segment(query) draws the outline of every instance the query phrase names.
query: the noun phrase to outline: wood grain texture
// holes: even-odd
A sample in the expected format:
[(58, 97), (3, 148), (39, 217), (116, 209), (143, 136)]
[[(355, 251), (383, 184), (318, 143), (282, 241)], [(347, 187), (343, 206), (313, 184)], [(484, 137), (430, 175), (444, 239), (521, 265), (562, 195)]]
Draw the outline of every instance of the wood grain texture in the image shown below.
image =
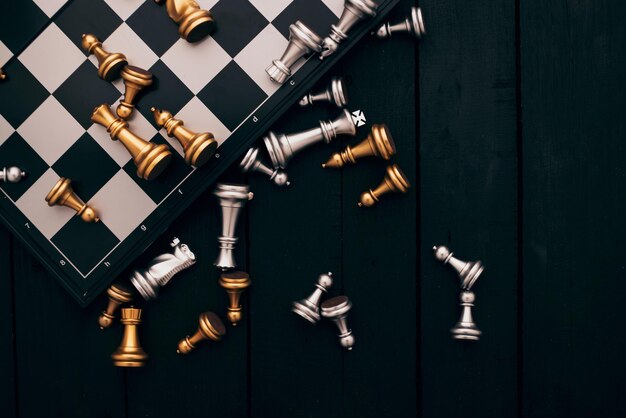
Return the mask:
[(15, 351), (14, 314), (13, 297), (14, 299), (12, 268), (12, 238), (8, 231), (2, 226), (0, 226), (0, 342), (0, 410), (3, 411), (3, 416), (9, 418), (17, 416), (16, 401)]

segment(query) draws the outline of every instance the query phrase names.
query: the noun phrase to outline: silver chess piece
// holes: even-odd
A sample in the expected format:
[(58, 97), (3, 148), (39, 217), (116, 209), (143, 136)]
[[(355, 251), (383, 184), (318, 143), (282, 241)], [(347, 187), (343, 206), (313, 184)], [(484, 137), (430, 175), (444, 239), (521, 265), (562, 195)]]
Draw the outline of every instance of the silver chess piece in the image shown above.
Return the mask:
[(299, 105), (302, 107), (308, 106), (318, 102), (329, 102), (335, 104), (337, 107), (342, 108), (348, 104), (347, 88), (344, 81), (341, 77), (333, 77), (330, 85), (323, 91), (315, 94), (311, 93), (305, 96), (299, 101)]
[(456, 270), (460, 280), (462, 289), (466, 290), (470, 290), (476, 281), (480, 276), (484, 270), (484, 267), (481, 261), (469, 262), (462, 261), (454, 257), (452, 252), (445, 246), (434, 246), (435, 256), (437, 259), (445, 264), (449, 264)]
[(336, 24), (331, 25), (330, 33), (322, 42), (322, 48), (321, 57), (322, 59), (331, 55), (336, 51), (341, 42), (348, 38), (348, 31), (360, 21), (370, 17), (375, 17), (378, 6), (373, 0), (345, 0), (344, 9), (340, 18)]
[(355, 340), (351, 329), (348, 328), (347, 321), (347, 315), (352, 307), (350, 300), (345, 296), (338, 296), (327, 300), (321, 304), (321, 315), (325, 318), (329, 319), (335, 322), (339, 330), (339, 334), (338, 335), (341, 345), (348, 350), (352, 350)]
[(14, 166), (10, 167), (6, 167), (0, 170), (0, 181), (11, 183), (17, 183), (26, 176), (26, 173), (19, 168)]
[(479, 340), (482, 333), (478, 328), (474, 322), (472, 314), (472, 307), (474, 306), (475, 294), (470, 291), (465, 290), (460, 293), (460, 298), (462, 309), (461, 317), (454, 327), (450, 331), (454, 339), (475, 341)]
[(235, 235), (235, 230), (237, 221), (242, 208), (248, 200), (252, 200), (254, 194), (249, 191), (249, 187), (245, 185), (218, 183), (214, 193), (218, 197), (222, 213), (222, 234), (218, 239), (220, 251), (214, 265), (221, 270), (234, 269), (237, 265), (234, 258), (234, 249), (238, 239)]
[(332, 285), (333, 281), (331, 271), (326, 274), (321, 274), (318, 278), (317, 282), (315, 286), (316, 288), (310, 296), (305, 299), (302, 299), (293, 303), (292, 311), (305, 319), (315, 325), (320, 319), (320, 300), (322, 295), (327, 292)]
[(196, 263), (196, 257), (186, 244), (181, 244), (178, 238), (174, 238), (170, 245), (173, 247), (173, 253), (165, 253), (153, 259), (145, 269), (135, 270), (132, 274), (130, 281), (146, 301), (157, 297), (159, 289), (167, 284), (174, 275), (183, 270), (188, 268)]
[(289, 25), (290, 36), (288, 46), (280, 59), (273, 60), (271, 65), (265, 70), (272, 81), (281, 84), (291, 75), (291, 68), (300, 58), (312, 52), (321, 52), (321, 46), (322, 38), (300, 21), (295, 22), (297, 23)]
[(423, 19), (421, 8), (417, 7), (411, 7), (409, 16), (399, 23), (392, 24), (388, 22), (381, 26), (375, 33), (377, 37), (382, 39), (389, 38), (395, 33), (407, 33), (414, 36), (415, 38), (420, 39), (426, 34), (426, 31)]
[(356, 127), (348, 110), (344, 109), (338, 118), (333, 121), (320, 121), (318, 127), (298, 133), (289, 135), (283, 134), (277, 134), (271, 131), (263, 138), (265, 144), (274, 168), (277, 169), (284, 169), (294, 154), (305, 148), (318, 142), (323, 141), (328, 144), (340, 134), (344, 134), (354, 136), (356, 133)]
[(259, 157), (259, 149), (255, 147), (251, 147), (242, 160), (240, 166), (244, 173), (253, 172), (259, 172), (265, 174), (278, 186), (289, 186), (288, 175), (283, 171), (276, 169), (273, 170), (266, 165)]

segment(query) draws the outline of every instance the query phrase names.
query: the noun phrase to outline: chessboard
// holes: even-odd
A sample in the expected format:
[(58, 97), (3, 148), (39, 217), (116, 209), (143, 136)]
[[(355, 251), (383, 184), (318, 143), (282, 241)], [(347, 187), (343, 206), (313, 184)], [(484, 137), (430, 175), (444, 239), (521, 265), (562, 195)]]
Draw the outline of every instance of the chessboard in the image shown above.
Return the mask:
[[(292, 69), (293, 76), (282, 86), (272, 82), (264, 70), (273, 60), (281, 56), (288, 42), (288, 26), (300, 19), (323, 38), (344, 10), (344, 0), (197, 0), (201, 7), (212, 11), (219, 29), (211, 36), (193, 45), (180, 38), (177, 25), (168, 17), (165, 8), (149, 0), (34, 0), (51, 19), (34, 31), (34, 38), (22, 46), (14, 39), (7, 42), (18, 52), (4, 67), (8, 77), (0, 86), (0, 167), (18, 166), (28, 173), (20, 183), (0, 183), (0, 217), (84, 307), (166, 229), (169, 224), (259, 137), (363, 36), (369, 33), (398, 0), (381, 1), (378, 16), (355, 27), (336, 53), (321, 61), (315, 54)], [(124, 146), (110, 138), (105, 129), (89, 120), (93, 109), (104, 102), (113, 105), (123, 96), (124, 86), (120, 79), (112, 84), (98, 78), (96, 57), (87, 57), (81, 46), (81, 34), (96, 34), (107, 51), (125, 53), (129, 64), (148, 70), (154, 75), (154, 86), (142, 96), (129, 122), (132, 132), (156, 144), (169, 144), (173, 151), (172, 163), (155, 181), (145, 181), (137, 176), (135, 166)], [(191, 130), (212, 132), (220, 145), (215, 158), (197, 170), (184, 162), (181, 145), (154, 124), (150, 106), (169, 110)], [(78, 196), (100, 213), (101, 223), (85, 223), (69, 208), (48, 206), (44, 198), (60, 177), (69, 177)], [(18, 26), (22, 20), (17, 17), (9, 29)]]

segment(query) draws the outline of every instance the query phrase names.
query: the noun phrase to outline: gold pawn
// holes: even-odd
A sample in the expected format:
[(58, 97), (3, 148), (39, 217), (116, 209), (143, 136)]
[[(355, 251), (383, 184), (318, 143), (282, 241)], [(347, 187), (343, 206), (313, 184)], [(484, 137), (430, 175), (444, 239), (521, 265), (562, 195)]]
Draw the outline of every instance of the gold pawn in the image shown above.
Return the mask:
[(205, 312), (200, 315), (199, 320), (199, 327), (195, 334), (190, 337), (188, 336), (181, 340), (178, 345), (177, 353), (182, 354), (186, 354), (193, 350), (198, 343), (204, 340), (209, 339), (213, 341), (219, 341), (226, 332), (226, 328), (220, 318), (214, 312)]
[(348, 164), (355, 164), (357, 159), (369, 156), (379, 157), (388, 160), (396, 153), (396, 147), (393, 139), (388, 127), (384, 124), (380, 125), (373, 125), (370, 133), (365, 140), (353, 147), (347, 146), (343, 152), (333, 154), (327, 162), (321, 165), (324, 168), (338, 168)]
[(153, 113), (156, 124), (160, 127), (164, 127), (170, 137), (175, 137), (183, 147), (185, 155), (185, 160), (188, 164), (199, 167), (205, 164), (214, 154), (218, 145), (212, 133), (207, 132), (203, 133), (196, 133), (184, 127), (184, 122), (175, 118), (168, 110), (162, 110), (152, 107), (151, 112)]
[(115, 316), (115, 311), (124, 303), (132, 302), (133, 295), (129, 288), (122, 284), (118, 283), (114, 283), (108, 288), (107, 293), (109, 299), (107, 307), (105, 311), (103, 311), (98, 320), (101, 329), (108, 328), (112, 323)]
[(370, 189), (362, 194), (359, 201), (358, 206), (370, 207), (374, 205), (378, 202), (381, 195), (392, 192), (406, 193), (410, 186), (410, 184), (406, 176), (398, 166), (396, 163), (387, 167), (385, 176), (382, 182), (374, 190)]
[(45, 199), (50, 207), (57, 205), (64, 206), (75, 210), (84, 222), (98, 222), (100, 221), (94, 209), (84, 203), (75, 193), (71, 185), (71, 180), (63, 177), (61, 177), (53, 187), (46, 197)]
[(213, 33), (216, 26), (212, 14), (208, 11), (201, 9), (198, 3), (193, 0), (155, 0), (156, 3), (161, 4), (165, 2), (168, 15), (175, 22), (179, 25), (179, 33), (181, 37), (189, 42), (196, 42)]
[(99, 77), (109, 82), (119, 78), (122, 68), (128, 64), (125, 55), (118, 53), (110, 53), (103, 49), (102, 44), (94, 34), (82, 34), (82, 46), (90, 55), (94, 54), (98, 61), (98, 73)]
[(0, 68), (0, 81), (5, 80), (7, 77), (2, 68)]
[(124, 98), (120, 100), (120, 103), (116, 110), (117, 115), (124, 120), (128, 119), (132, 113), (135, 107), (134, 103), (138, 94), (144, 89), (152, 85), (153, 81), (152, 74), (149, 72), (134, 66), (127, 65), (121, 72), (121, 76), (124, 80), (125, 88)]
[(103, 104), (94, 109), (91, 119), (92, 121), (105, 127), (113, 140), (119, 140), (130, 153), (137, 168), (137, 175), (146, 180), (152, 180), (158, 176), (168, 165), (172, 157), (169, 147), (165, 144), (157, 145), (141, 138), (136, 135), (128, 129), (128, 123), (122, 119), (115, 117), (108, 104)]
[(111, 356), (115, 366), (122, 367), (142, 367), (145, 363), (148, 357), (139, 342), (138, 337), (137, 327), (141, 322), (141, 317), (142, 309), (131, 307), (122, 309), (122, 317), (121, 321), (124, 326), (124, 332), (122, 341), (116, 351)]
[(242, 307), (240, 304), (240, 299), (243, 292), (246, 289), (252, 284), (248, 273), (239, 271), (235, 272), (225, 273), (221, 274), (219, 281), (220, 286), (226, 290), (229, 298), (229, 306), (227, 309), (227, 317), (234, 327), (241, 321), (242, 315)]

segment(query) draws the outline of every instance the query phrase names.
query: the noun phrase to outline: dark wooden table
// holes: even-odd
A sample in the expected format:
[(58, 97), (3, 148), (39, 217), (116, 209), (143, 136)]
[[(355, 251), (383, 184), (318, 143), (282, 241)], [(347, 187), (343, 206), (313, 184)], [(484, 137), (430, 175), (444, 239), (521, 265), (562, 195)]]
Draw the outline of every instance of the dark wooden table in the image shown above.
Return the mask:
[[(143, 370), (113, 368), (109, 355), (120, 342), (121, 326), (100, 332), (95, 320), (107, 301), (104, 295), (82, 310), (4, 228), (0, 227), (0, 416), (5, 417), (437, 417), (626, 417), (626, 362), (623, 327), (626, 286), (626, 162), (626, 83), (626, 9), (621, 2), (602, 0), (552, 1), (530, 0), (422, 0), (428, 35), (420, 45), (402, 36), (389, 41), (366, 40), (332, 72), (349, 78), (352, 107), (364, 110), (370, 123), (385, 122), (390, 126), (400, 150), (396, 159), (414, 186), (406, 196), (391, 196), (371, 211), (355, 206), (360, 193), (381, 180), (385, 164), (371, 159), (340, 171), (324, 171), (318, 166), (329, 154), (356, 140), (345, 139), (309, 150), (290, 164), (291, 189), (278, 190), (261, 177), (248, 178), (255, 197), (242, 219), (238, 259), (254, 278), (245, 300), (245, 320), (219, 343), (203, 345), (186, 357), (175, 355), (177, 340), (196, 329), (198, 313), (207, 310), (225, 311), (226, 298), (213, 265), (220, 216), (214, 197), (207, 192), (144, 254), (147, 259), (164, 250), (174, 234), (189, 244), (201, 260), (194, 270), (179, 275), (146, 310), (140, 337), (151, 359)], [(353, 353), (340, 350), (332, 323), (310, 326), (289, 311), (291, 301), (308, 295), (319, 272), (334, 271), (337, 282), (331, 294), (348, 294), (355, 304), (349, 320), (358, 340)], [(485, 334), (479, 343), (453, 342), (448, 331), (458, 318), (458, 284), (452, 271), (433, 259), (431, 246), (447, 244), (463, 259), (482, 259), (488, 268), (476, 286), (475, 319)], [(278, 131), (295, 131), (337, 112), (324, 107), (302, 111), (293, 108), (277, 125)], [(392, 17), (400, 18), (413, 2), (405, 0)], [(235, 167), (224, 179), (242, 180)]]

